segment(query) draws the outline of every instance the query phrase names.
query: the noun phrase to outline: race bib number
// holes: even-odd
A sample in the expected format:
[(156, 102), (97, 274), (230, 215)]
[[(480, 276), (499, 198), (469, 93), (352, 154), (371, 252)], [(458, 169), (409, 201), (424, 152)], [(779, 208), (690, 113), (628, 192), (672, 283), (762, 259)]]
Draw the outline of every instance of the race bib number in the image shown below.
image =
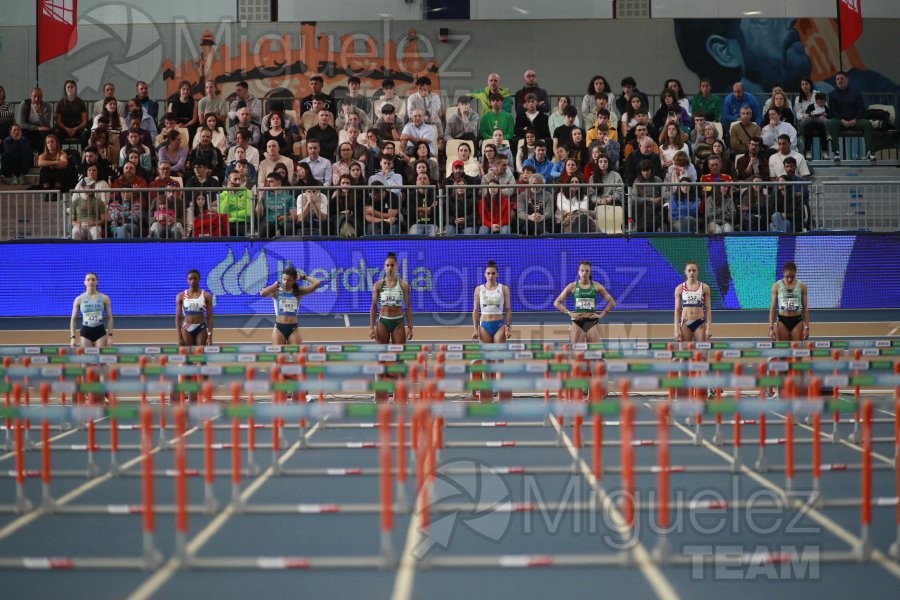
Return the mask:
[(279, 311), (282, 313), (296, 313), (298, 309), (298, 300), (295, 298), (279, 298)]
[(576, 310), (593, 311), (595, 307), (595, 300), (592, 298), (577, 298), (575, 301), (575, 306)]
[(99, 311), (89, 311), (83, 313), (83, 325), (89, 327), (96, 327), (102, 324), (102, 313)]

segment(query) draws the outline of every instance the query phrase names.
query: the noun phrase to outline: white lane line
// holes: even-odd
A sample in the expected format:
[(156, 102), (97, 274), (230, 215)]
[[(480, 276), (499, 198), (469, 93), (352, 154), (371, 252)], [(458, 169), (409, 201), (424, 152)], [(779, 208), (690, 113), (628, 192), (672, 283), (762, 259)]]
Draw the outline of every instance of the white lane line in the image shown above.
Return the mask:
[[(625, 531), (627, 527), (624, 517), (615, 504), (595, 478), (591, 468), (580, 455), (566, 432), (560, 426), (556, 416), (551, 416), (551, 422), (561, 437), (572, 458), (576, 460), (582, 474), (588, 482), (597, 492), (604, 509), (609, 515), (616, 531)], [(669, 581), (660, 570), (648, 552), (641, 543), (636, 540), (632, 549), (634, 562), (640, 569), (656, 594), (662, 600), (674, 600), (680, 597)]]
[[(794, 508), (798, 508), (852, 548), (856, 547), (862, 541), (856, 536), (820, 511), (806, 504), (795, 500), (792, 504)], [(770, 480), (742, 464), (739, 470), (762, 486), (778, 494), (783, 498), (787, 498), (788, 494), (785, 490)], [(879, 550), (874, 548), (870, 559), (900, 580), (900, 566)], [(727, 462), (733, 464), (734, 460), (732, 456), (726, 453), (704, 438), (701, 444), (710, 451), (723, 459)], [(695, 433), (677, 422), (673, 422), (675, 426), (692, 439), (696, 438)]]
[[(59, 506), (65, 505), (80, 496), (113, 478), (108, 472), (87, 482), (55, 500), (55, 504)], [(0, 541), (31, 523), (40, 517), (51, 513), (46, 512), (43, 508), (39, 508), (18, 518), (7, 525), (0, 530)], [(143, 460), (143, 455), (141, 454), (120, 466), (121, 470), (126, 471)], [(184, 435), (185, 438), (199, 430), (195, 427), (186, 431)], [(151, 455), (160, 452), (161, 447), (156, 447), (151, 450)]]
[(350, 319), (348, 314), (344, 313), (343, 315), (343, 319), (345, 328), (349, 328), (350, 326)]
[[(140, 600), (152, 598), (180, 569), (182, 565), (180, 559), (174, 556), (169, 561), (128, 596), (128, 600)], [(236, 514), (233, 506), (229, 505), (221, 512), (187, 544), (186, 552), (190, 556), (196, 554), (214, 535), (218, 533), (230, 518)], [(252, 497), (266, 481), (272, 477), (275, 472), (271, 465), (241, 492), (239, 502), (244, 503)], [(282, 465), (301, 448), (301, 442), (297, 441), (279, 457), (278, 464)], [(323, 421), (319, 421), (303, 435), (308, 440), (319, 428)]]
[(412, 597), (413, 585), (416, 569), (416, 560), (413, 552), (418, 540), (421, 521), (421, 510), (419, 510), (420, 495), (417, 494), (415, 509), (410, 518), (410, 524), (407, 531), (405, 542), (391, 596), (391, 600), (408, 600)]

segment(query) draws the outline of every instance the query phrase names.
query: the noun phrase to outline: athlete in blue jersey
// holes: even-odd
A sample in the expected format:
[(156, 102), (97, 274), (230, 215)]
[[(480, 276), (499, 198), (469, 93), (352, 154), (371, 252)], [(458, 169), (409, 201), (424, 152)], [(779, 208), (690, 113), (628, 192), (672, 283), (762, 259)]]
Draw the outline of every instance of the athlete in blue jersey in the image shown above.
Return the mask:
[[(384, 278), (374, 283), (370, 314), (370, 338), (381, 344), (403, 344), (413, 337), (412, 310), (410, 299), (410, 289), (408, 283), (402, 279), (397, 271), (397, 261), (395, 253), (389, 252), (384, 262)], [(406, 323), (404, 328), (404, 311)]]
[(177, 295), (176, 300), (176, 313), (175, 320), (179, 346), (203, 346), (212, 344), (213, 330), (213, 299), (210, 293), (200, 288), (200, 273), (195, 269), (190, 269), (187, 274), (188, 288)]
[[(113, 329), (113, 318), (109, 297), (97, 290), (98, 280), (97, 275), (92, 272), (87, 272), (84, 280), (85, 292), (74, 299), (70, 323), (70, 346), (93, 347), (104, 347), (112, 345)], [(79, 310), (82, 316), (82, 325), (76, 336), (76, 324)], [(106, 324), (104, 324), (104, 314), (106, 318)]]
[(298, 271), (292, 267), (288, 267), (283, 271), (280, 282), (276, 282), (262, 289), (260, 293), (263, 297), (269, 297), (273, 299), (276, 317), (272, 337), (273, 345), (294, 345), (302, 343), (298, 325), (299, 306), (300, 298), (316, 290), (322, 284), (319, 279)]
[(674, 338), (678, 341), (705, 341), (711, 339), (712, 335), (711, 326), (711, 312), (710, 289), (708, 285), (699, 281), (697, 264), (693, 262), (687, 262), (684, 270), (685, 282), (676, 286), (674, 294)]
[(476, 287), (474, 293), (472, 318), (474, 327), (473, 340), (478, 340), (484, 343), (501, 343), (507, 341), (510, 333), (512, 317), (510, 302), (509, 288), (497, 281), (498, 271), (495, 261), (488, 261), (485, 268), (485, 283)]
[(769, 337), (775, 341), (799, 341), (808, 339), (810, 327), (808, 298), (806, 285), (796, 278), (797, 268), (795, 262), (785, 262), (783, 269), (783, 278), (779, 280), (772, 286), (769, 319)]

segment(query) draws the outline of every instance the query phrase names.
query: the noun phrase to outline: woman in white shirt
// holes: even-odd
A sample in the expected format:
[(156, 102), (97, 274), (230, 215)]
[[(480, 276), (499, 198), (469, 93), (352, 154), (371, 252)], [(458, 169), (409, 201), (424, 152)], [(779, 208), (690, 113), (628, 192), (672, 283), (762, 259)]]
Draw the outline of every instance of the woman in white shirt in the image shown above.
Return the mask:
[(597, 231), (593, 213), (591, 209), (592, 201), (588, 196), (586, 188), (579, 187), (580, 177), (576, 175), (569, 178), (568, 185), (559, 191), (556, 200), (556, 217), (563, 233), (585, 233)]

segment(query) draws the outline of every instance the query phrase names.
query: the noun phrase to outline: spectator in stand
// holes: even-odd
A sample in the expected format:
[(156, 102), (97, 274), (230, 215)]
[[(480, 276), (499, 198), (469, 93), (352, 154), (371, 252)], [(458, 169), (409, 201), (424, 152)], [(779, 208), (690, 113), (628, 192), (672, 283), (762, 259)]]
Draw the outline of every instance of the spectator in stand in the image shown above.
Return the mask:
[[(352, 98), (348, 96), (344, 96), (338, 103), (339, 110), (334, 123), (334, 127), (338, 130), (344, 130), (348, 124), (352, 122), (359, 126), (368, 128), (370, 121), (369, 115), (357, 106)], [(355, 120), (350, 119), (355, 116)]]
[(220, 127), (227, 127), (228, 109), (228, 104), (225, 99), (220, 96), (220, 92), (214, 79), (206, 79), (204, 86), (204, 91), (205, 95), (198, 101), (198, 115), (203, 115), (205, 124), (209, 127), (208, 118), (211, 113), (216, 118), (217, 122), (216, 127), (211, 127), (214, 131)]
[(797, 150), (797, 133), (795, 128), (791, 125), (781, 120), (782, 111), (774, 106), (768, 110), (767, 117), (767, 123), (762, 129), (761, 137), (764, 145), (772, 150), (777, 150), (777, 140), (782, 135), (787, 135), (791, 142), (791, 150)]
[(504, 140), (511, 140), (515, 134), (515, 118), (508, 112), (503, 109), (504, 97), (498, 93), (494, 93), (489, 98), (489, 102), (490, 110), (484, 112), (480, 120), (479, 127), (479, 135), (481, 139), (491, 139), (494, 129), (500, 129), (503, 133)]
[(224, 177), (225, 165), (225, 161), (221, 151), (212, 143), (213, 135), (212, 131), (208, 128), (204, 126), (199, 129), (197, 134), (198, 142), (191, 150), (188, 156), (186, 169), (189, 170), (199, 161), (205, 163), (215, 177)]
[(249, 108), (245, 106), (237, 109), (236, 114), (236, 123), (228, 128), (227, 137), (229, 144), (236, 144), (236, 133), (242, 129), (248, 131), (250, 135), (249, 143), (254, 146), (258, 146), (262, 138), (262, 134), (259, 126), (251, 122), (251, 113)]
[(787, 157), (794, 157), (796, 168), (796, 174), (805, 178), (809, 178), (811, 174), (807, 164), (803, 156), (796, 151), (792, 150), (790, 144), (790, 139), (787, 135), (783, 135), (778, 138), (777, 152), (771, 155), (768, 160), (769, 172), (770, 177), (774, 180), (786, 174), (783, 163)]
[(673, 160), (676, 153), (681, 151), (690, 152), (690, 148), (687, 143), (687, 136), (678, 126), (674, 121), (670, 121), (664, 124), (659, 139), (660, 156), (662, 167), (667, 170), (673, 163)]
[(77, 95), (77, 84), (72, 80), (67, 80), (64, 85), (64, 95), (57, 103), (55, 114), (55, 121), (56, 127), (55, 132), (60, 139), (77, 139), (83, 145), (87, 135), (88, 115), (88, 105)]
[[(266, 178), (274, 169), (277, 164), (283, 164), (290, 173), (294, 167), (293, 159), (283, 156), (279, 151), (278, 141), (274, 140), (269, 140), (266, 147), (266, 151), (263, 158), (260, 162), (258, 172), (257, 180), (257, 185), (261, 187), (265, 185)], [(316, 153), (318, 152), (318, 148), (316, 148)]]
[(25, 176), (34, 165), (34, 158), (30, 143), (23, 135), (22, 129), (19, 125), (14, 123), (10, 129), (9, 135), (3, 139), (0, 155), (0, 164), (2, 164), (2, 171), (3, 183), (7, 185), (23, 185), (25, 181)]
[(660, 108), (657, 110), (652, 119), (652, 123), (657, 130), (662, 130), (667, 122), (674, 121), (685, 132), (689, 131), (692, 124), (692, 120), (690, 115), (686, 109), (679, 104), (677, 94), (669, 89), (662, 91)]
[(159, 116), (159, 111), (158, 102), (157, 102), (149, 97), (149, 85), (144, 81), (138, 81), (136, 85), (136, 98), (140, 103), (144, 113), (150, 117), (155, 124), (158, 120)]
[(589, 183), (593, 184), (598, 187), (593, 189), (594, 200), (597, 205), (614, 205), (621, 206), (624, 194), (624, 182), (620, 174), (616, 171), (609, 169), (610, 162), (606, 156), (602, 155), (596, 159), (596, 166), (592, 171)]
[(517, 111), (514, 128), (516, 139), (512, 147), (517, 147), (518, 140), (523, 138), (526, 130), (531, 130), (540, 139), (551, 140), (551, 136), (547, 114), (538, 110), (538, 99), (536, 95), (530, 93), (525, 96), (522, 106)]
[(598, 147), (601, 153), (607, 156), (610, 161), (611, 170), (618, 170), (619, 160), (622, 151), (618, 141), (614, 140), (609, 136), (616, 131), (610, 128), (604, 123), (600, 122), (592, 132), (596, 131), (596, 137), (592, 142), (589, 134), (589, 152), (593, 147)]
[(616, 99), (606, 78), (600, 75), (594, 75), (588, 83), (586, 94), (583, 96), (581, 104), (581, 114), (588, 114), (596, 105), (596, 97), (602, 97), (606, 99), (606, 108), (609, 110), (616, 106)]
[[(707, 166), (708, 164), (708, 157), (717, 156), (720, 158), (722, 165), (722, 172), (727, 173), (731, 173), (732, 169), (732, 163), (724, 141), (718, 139), (713, 142), (710, 154), (707, 158)], [(709, 171), (704, 170), (704, 174)]]
[(90, 165), (86, 171), (85, 175), (78, 183), (73, 191), (71, 211), (72, 240), (95, 240), (104, 238), (107, 216), (108, 192), (98, 192), (97, 190), (109, 189), (108, 182), (98, 179), (97, 165)]
[(820, 140), (821, 155), (824, 160), (829, 160), (828, 145), (827, 122), (834, 117), (827, 103), (827, 95), (816, 91), (815, 101), (806, 108), (806, 112), (800, 122), (800, 131), (803, 137), (805, 151), (805, 159), (812, 160), (812, 144), (813, 136), (818, 136)]
[(699, 92), (691, 98), (689, 113), (695, 117), (701, 113), (707, 120), (714, 121), (720, 121), (723, 110), (723, 102), (720, 96), (712, 93), (712, 88), (711, 81), (706, 78), (702, 78), (699, 84)]
[(138, 167), (133, 163), (129, 161), (122, 165), (122, 175), (111, 183), (111, 188), (126, 188), (139, 189), (148, 188), (148, 181), (138, 173)]
[(179, 83), (179, 90), (177, 94), (173, 95), (168, 99), (167, 108), (167, 112), (171, 113), (175, 115), (178, 126), (188, 129), (190, 139), (192, 137), (199, 122), (198, 110), (197, 103), (192, 94), (191, 84), (185, 80)]
[[(515, 171), (521, 174), (525, 161), (533, 157), (535, 149), (535, 144), (537, 140), (534, 131), (528, 128), (524, 130), (523, 142), (518, 145), (515, 157)], [(532, 168), (532, 174), (534, 171)]]
[(329, 217), (328, 234), (348, 238), (363, 236), (365, 219), (364, 190), (351, 188), (354, 184), (352, 177), (349, 173), (340, 176), (335, 191), (332, 193), (328, 210)]
[(761, 138), (755, 137), (748, 142), (748, 151), (737, 159), (735, 166), (735, 173), (737, 181), (744, 182), (755, 181), (759, 180), (764, 181), (770, 180), (769, 166), (768, 161), (762, 155), (762, 150), (763, 144)]
[(182, 137), (178, 131), (171, 131), (168, 135), (168, 144), (160, 148), (158, 155), (160, 161), (165, 161), (169, 162), (171, 169), (171, 175), (174, 177), (181, 177), (184, 175), (188, 152), (187, 148), (182, 147)]
[(735, 82), (732, 87), (732, 93), (726, 96), (723, 102), (722, 124), (724, 130), (730, 131), (733, 123), (737, 122), (740, 118), (740, 112), (744, 106), (748, 106), (751, 110), (751, 122), (758, 124), (761, 122), (761, 108), (759, 103), (753, 95), (745, 91), (742, 82)]
[(696, 168), (691, 162), (688, 153), (684, 151), (679, 151), (674, 155), (672, 164), (667, 168), (663, 182), (669, 184), (663, 192), (664, 196), (669, 196), (675, 193), (678, 187), (677, 183), (685, 179), (695, 183), (699, 178)]
[(405, 206), (408, 211), (407, 219), (410, 224), (409, 235), (436, 236), (438, 229), (437, 223), (438, 219), (438, 201), (435, 195), (435, 189), (433, 181), (427, 173), (417, 173), (415, 180), (415, 189), (406, 189), (406, 199)]
[(510, 233), (511, 212), (509, 196), (503, 194), (496, 175), (492, 173), (486, 173), (481, 182), (485, 187), (482, 192), (482, 196), (476, 207), (479, 225), (479, 235), (499, 234), (506, 235)]
[(126, 143), (121, 147), (116, 164), (121, 168), (128, 160), (128, 153), (132, 150), (137, 150), (140, 157), (140, 165), (144, 171), (149, 172), (152, 170), (152, 155), (149, 147), (142, 143), (140, 130), (132, 129), (126, 133)]
[(478, 139), (479, 129), (480, 123), (478, 114), (472, 110), (470, 97), (466, 95), (461, 95), (457, 101), (456, 110), (447, 115), (447, 124), (444, 135), (445, 141), (450, 139), (467, 140), (475, 143)]
[(526, 160), (522, 166), (531, 166), (536, 174), (540, 174), (545, 181), (550, 181), (553, 168), (553, 164), (547, 155), (547, 144), (542, 140), (535, 141), (535, 153), (533, 157)]
[(36, 87), (31, 90), (30, 97), (19, 105), (18, 112), (18, 122), (33, 149), (43, 147), (45, 138), (50, 134), (53, 121), (52, 116), (53, 112), (50, 103), (43, 100), (43, 93), (41, 89)]
[(52, 134), (48, 134), (45, 139), (42, 153), (38, 156), (37, 165), (40, 169), (38, 189), (49, 190), (58, 190), (63, 193), (68, 192), (74, 182), (74, 165), (70, 166), (68, 156), (61, 148), (58, 138)]
[(691, 113), (690, 106), (690, 102), (685, 93), (682, 85), (679, 79), (669, 78), (664, 83), (664, 90), (667, 89), (673, 92), (676, 96), (677, 102), (685, 111), (690, 118)]
[(142, 238), (146, 236), (147, 226), (147, 217), (143, 199), (143, 195), (132, 190), (130, 185), (124, 184), (116, 187), (129, 188), (115, 194), (107, 208), (107, 220), (109, 229), (112, 236), (119, 239), (132, 238)]
[(129, 123), (117, 111), (118, 101), (113, 97), (108, 97), (103, 100), (103, 107), (100, 113), (93, 117), (91, 129), (94, 130), (101, 126), (105, 126), (112, 132), (118, 133), (129, 128)]
[(238, 160), (238, 149), (242, 150), (243, 155), (240, 159), (245, 159), (257, 170), (260, 159), (259, 151), (251, 144), (252, 136), (251, 132), (246, 129), (239, 129), (235, 134), (235, 138), (234, 145), (230, 146), (226, 158), (226, 162), (230, 164), (235, 160)]
[(474, 186), (479, 182), (474, 178), (467, 176), (460, 161), (455, 161), (452, 166), (452, 173), (445, 181), (445, 186), (447, 190), (447, 223), (445, 231), (449, 235), (472, 235), (476, 233), (476, 202), (477, 188), (468, 186)]
[(616, 111), (621, 115), (627, 112), (632, 105), (631, 98), (637, 96), (640, 100), (640, 104), (645, 107), (649, 107), (649, 100), (646, 94), (638, 89), (635, 79), (629, 75), (622, 79), (620, 84), (622, 88), (622, 95), (615, 100)]
[(775, 205), (775, 210), (772, 215), (769, 230), (785, 233), (801, 232), (805, 229), (804, 208), (808, 210), (809, 198), (809, 183), (796, 173), (797, 166), (795, 158), (789, 156), (784, 159), (783, 164), (785, 174), (778, 179), (783, 183), (777, 186)]
[(347, 84), (348, 90), (344, 98), (350, 99), (353, 105), (362, 111), (366, 116), (366, 122), (373, 111), (371, 100), (361, 93), (361, 81), (359, 77), (355, 75), (351, 75), (347, 80)]
[(734, 226), (736, 214), (736, 209), (732, 196), (732, 188), (728, 185), (707, 185), (713, 183), (728, 183), (732, 181), (730, 175), (722, 172), (722, 162), (720, 157), (712, 154), (707, 161), (707, 165), (709, 172), (701, 177), (701, 183), (706, 184), (702, 186), (703, 198), (703, 212), (705, 216), (705, 229), (707, 233), (712, 234), (726, 233), (734, 230)]
[(335, 157), (339, 141), (339, 137), (335, 127), (331, 125), (329, 121), (331, 114), (327, 109), (321, 109), (318, 114), (318, 123), (307, 130), (307, 145), (306, 149), (308, 156), (311, 151), (310, 147), (310, 143), (314, 141), (318, 141), (318, 153), (323, 157)]
[(517, 198), (517, 215), (519, 223), (519, 232), (524, 235), (535, 236), (554, 232), (554, 199), (552, 193), (544, 186), (545, 180), (539, 173), (533, 173), (527, 177), (528, 185), (520, 192)]
[(442, 133), (442, 120), (443, 110), (440, 96), (436, 93), (431, 91), (431, 81), (429, 77), (425, 76), (416, 79), (417, 92), (408, 96), (406, 106), (406, 114), (411, 116), (414, 110), (419, 109), (422, 113), (424, 118), (424, 122), (436, 126), (438, 130), (438, 134)]
[(700, 203), (697, 192), (697, 187), (691, 184), (690, 179), (685, 178), (680, 181), (680, 185), (676, 186), (668, 202), (670, 223), (672, 231), (676, 232), (693, 233), (699, 233), (699, 213)]
[(251, 224), (251, 218), (253, 209), (252, 194), (243, 176), (237, 172), (232, 172), (227, 178), (227, 187), (219, 194), (218, 205), (218, 213), (229, 215), (229, 225), (231, 236), (245, 237)]
[(294, 226), (298, 235), (305, 236), (318, 236), (327, 234), (328, 210), (328, 198), (322, 191), (322, 186), (311, 186), (306, 188), (297, 196), (295, 213), (296, 219)]
[[(866, 159), (875, 160), (873, 137), (873, 130), (871, 122), (862, 116), (867, 108), (860, 92), (850, 87), (846, 71), (839, 71), (835, 76), (836, 88), (829, 92), (828, 101), (833, 117), (827, 121), (826, 128), (833, 145), (832, 150), (838, 158), (838, 141), (841, 131), (854, 130), (859, 130), (863, 132), (866, 150)], [(798, 160), (798, 170), (801, 165)]]
[(6, 99), (6, 92), (4, 87), (0, 85), (0, 139), (6, 139), (10, 132), (11, 127), (15, 122), (15, 111), (12, 105)]
[(454, 169), (457, 162), (462, 163), (464, 173), (469, 177), (472, 178), (474, 183), (479, 183), (482, 173), (481, 166), (478, 160), (474, 158), (474, 152), (470, 143), (465, 142), (458, 145), (457, 158), (452, 164), (450, 171)]
[(410, 166), (408, 167), (407, 180), (414, 181), (422, 163), (425, 163), (425, 169), (432, 181), (437, 181), (439, 177), (439, 166), (436, 158), (431, 155), (429, 146), (426, 142), (420, 141), (415, 145), (414, 152)]
[(238, 112), (242, 107), (246, 107), (250, 113), (250, 122), (259, 127), (262, 121), (263, 111), (262, 102), (249, 92), (249, 84), (245, 81), (240, 81), (235, 88), (236, 96), (229, 106), (228, 116), (232, 123), (240, 120)]
[[(307, 148), (308, 156), (300, 161), (300, 163), (309, 165), (311, 171), (315, 179), (320, 182), (320, 185), (329, 185), (333, 180), (333, 170), (331, 161), (324, 156), (319, 154), (321, 145), (315, 138), (307, 141)], [(336, 153), (332, 152), (332, 156)]]
[(536, 74), (533, 69), (527, 69), (523, 75), (524, 85), (515, 94), (514, 101), (516, 116), (523, 112), (527, 98), (529, 94), (534, 95), (536, 99), (536, 104), (535, 109), (545, 116), (549, 113), (551, 108), (549, 96), (546, 90), (538, 86), (536, 78)]
[(752, 137), (762, 137), (762, 131), (760, 127), (753, 119), (753, 112), (751, 106), (745, 106), (740, 109), (739, 118), (730, 125), (729, 134), (730, 147), (735, 155), (747, 152), (747, 143)]
[[(548, 118), (548, 128), (551, 134), (560, 126), (565, 124), (566, 120), (565, 113), (567, 108), (571, 103), (571, 102), (568, 96), (563, 95), (558, 97), (557, 102), (557, 108)], [(576, 115), (573, 124), (579, 127), (582, 127), (582, 122), (576, 111)]]
[(608, 124), (611, 122), (618, 122), (618, 115), (614, 115), (609, 109), (607, 102), (606, 96), (601, 95), (595, 97), (595, 104), (591, 111), (584, 113), (584, 121), (586, 129), (591, 129), (595, 127), (598, 122), (604, 122)]
[(201, 159), (193, 164), (193, 173), (185, 182), (185, 188), (192, 189), (186, 192), (188, 198), (192, 201), (198, 195), (202, 193), (192, 190), (198, 188), (205, 190), (210, 190), (208, 195), (212, 196), (222, 187), (219, 179), (215, 176), (211, 174), (211, 167), (205, 160)]
[(152, 212), (152, 221), (149, 232), (151, 237), (155, 239), (180, 239), (184, 237), (184, 227), (178, 218), (179, 208), (181, 201), (178, 183), (173, 181), (166, 185), (164, 193), (157, 196), (155, 206)]
[[(300, 112), (301, 118), (307, 112), (312, 110), (317, 119), (318, 109), (324, 108), (330, 112), (333, 120), (337, 113), (337, 103), (333, 97), (323, 91), (324, 79), (319, 75), (313, 75), (309, 80), (311, 93), (300, 100)], [(322, 105), (317, 108), (312, 103), (317, 99), (321, 101)]]
[(565, 108), (564, 118), (565, 117), (564, 123), (553, 131), (553, 146), (554, 154), (560, 146), (566, 146), (572, 138), (571, 133), (573, 129), (580, 129), (575, 124), (575, 119), (577, 115), (577, 110), (572, 105)]
[(660, 231), (662, 226), (662, 187), (660, 178), (653, 174), (653, 164), (648, 160), (642, 160), (639, 164), (639, 174), (632, 183), (629, 194), (630, 213), (633, 217), (634, 232), (649, 232)]
[(499, 74), (495, 73), (490, 73), (487, 78), (487, 85), (483, 88), (473, 92), (469, 95), (480, 102), (480, 109), (482, 114), (486, 113), (491, 105), (490, 99), (492, 95), (500, 95), (501, 99), (501, 110), (511, 114), (514, 103), (514, 99), (508, 89), (501, 86), (501, 79)]
[[(132, 99), (128, 101), (128, 108), (132, 109), (127, 114), (128, 129), (122, 131), (119, 135), (119, 147), (126, 145), (128, 131), (135, 128), (140, 134), (140, 139), (142, 144), (152, 151), (155, 151), (154, 139), (157, 134), (156, 124), (145, 114), (136, 99)], [(147, 128), (152, 125), (152, 129)]]
[(769, 108), (774, 107), (780, 111), (781, 121), (787, 123), (796, 128), (797, 122), (789, 101), (787, 96), (780, 88), (774, 92), (767, 104), (768, 106), (763, 109), (763, 115), (766, 115)]
[(401, 128), (398, 123), (396, 108), (391, 104), (387, 103), (381, 106), (381, 115), (375, 123), (373, 128), (378, 136), (378, 140), (390, 140), (399, 142), (401, 138)]
[(621, 116), (619, 122), (619, 134), (621, 139), (629, 142), (628, 133), (638, 124), (637, 113), (647, 114), (647, 104), (642, 104), (640, 96), (634, 95), (630, 97), (626, 110), (621, 112)]
[[(366, 224), (366, 235), (396, 235), (400, 233), (400, 218), (399, 195), (391, 192), (385, 188), (383, 183), (379, 180), (370, 179), (369, 183), (371, 190), (364, 209), (364, 216)], [(387, 162), (392, 162), (390, 158), (386, 157)], [(386, 159), (382, 157), (382, 163)]]
[(411, 156), (417, 144), (423, 142), (427, 144), (432, 155), (437, 153), (436, 133), (434, 127), (425, 122), (425, 115), (421, 109), (416, 108), (409, 112), (411, 121), (405, 125), (401, 134), (401, 142), (405, 144), (406, 153)]
[(556, 218), (559, 225), (559, 230), (563, 233), (593, 233), (597, 231), (596, 218), (593, 210), (594, 202), (587, 192), (587, 188), (580, 187), (581, 180), (579, 174), (569, 178), (568, 185), (560, 189), (556, 198)]
[(624, 169), (625, 175), (624, 179), (630, 187), (638, 175), (640, 170), (639, 166), (642, 160), (646, 160), (651, 163), (653, 175), (661, 178), (663, 174), (663, 170), (659, 156), (658, 148), (651, 137), (645, 135), (637, 144), (637, 151), (630, 153), (628, 157), (625, 161)]
[(279, 146), (279, 151), (282, 156), (293, 158), (294, 137), (291, 131), (283, 126), (283, 115), (278, 112), (274, 112), (269, 115), (268, 128), (262, 135), (261, 140), (261, 145), (266, 148), (269, 140), (273, 140), (277, 142)]
[(325, 183), (333, 185), (337, 185), (341, 176), (349, 174), (351, 165), (362, 164), (353, 157), (353, 145), (349, 142), (345, 142), (339, 145), (338, 152), (338, 160), (332, 164), (332, 177), (330, 181)]
[(389, 78), (385, 78), (382, 82), (382, 96), (374, 101), (374, 112), (375, 116), (383, 114), (382, 109), (385, 105), (392, 105), (397, 122), (402, 127), (406, 120), (406, 102), (401, 98), (395, 94), (395, 83), (393, 79)]
[(623, 157), (625, 161), (638, 149), (641, 143), (644, 138), (649, 138), (652, 145), (653, 152), (659, 154), (660, 150), (653, 136), (649, 130), (649, 126), (643, 123), (640, 123), (633, 128), (633, 135), (628, 143), (627, 142), (622, 152)]
[[(93, 119), (104, 112), (107, 107), (106, 99), (111, 98), (116, 98), (116, 89), (114, 84), (110, 82), (106, 82), (103, 87), (101, 99), (94, 102), (90, 117)], [(113, 111), (123, 118), (127, 115), (125, 102), (117, 101), (116, 107)]]

